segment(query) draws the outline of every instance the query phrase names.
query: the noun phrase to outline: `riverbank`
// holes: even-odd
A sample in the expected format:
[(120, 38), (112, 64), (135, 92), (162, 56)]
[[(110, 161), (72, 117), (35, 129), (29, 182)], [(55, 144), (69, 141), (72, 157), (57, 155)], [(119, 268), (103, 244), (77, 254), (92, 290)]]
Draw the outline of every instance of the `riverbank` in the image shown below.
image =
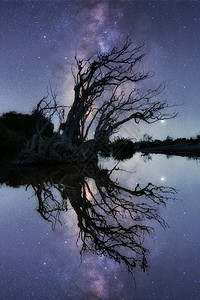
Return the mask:
[(194, 144), (184, 143), (186, 144), (181, 144), (169, 145), (153, 147), (148, 147), (144, 149), (141, 149), (141, 152), (147, 154), (153, 153), (158, 154), (174, 155), (192, 157), (200, 157), (200, 143)]

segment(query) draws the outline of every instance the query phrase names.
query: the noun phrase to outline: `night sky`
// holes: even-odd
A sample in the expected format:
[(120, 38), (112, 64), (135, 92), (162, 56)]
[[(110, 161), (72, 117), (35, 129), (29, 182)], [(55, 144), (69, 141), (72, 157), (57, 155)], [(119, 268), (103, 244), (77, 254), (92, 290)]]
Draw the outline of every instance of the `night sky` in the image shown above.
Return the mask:
[(75, 53), (80, 57), (89, 57), (99, 51), (108, 51), (115, 45), (122, 45), (124, 39), (130, 33), (135, 44), (146, 42), (149, 53), (144, 62), (145, 69), (155, 72), (154, 77), (149, 80), (148, 86), (156, 87), (161, 81), (167, 81), (168, 84), (160, 99), (167, 99), (169, 104), (179, 104), (176, 108), (180, 115), (175, 119), (151, 126), (141, 126), (136, 128), (133, 124), (126, 125), (125, 130), (134, 137), (139, 138), (145, 133), (150, 133), (155, 138), (164, 138), (168, 135), (175, 137), (187, 137), (197, 135), (200, 131), (200, 120), (199, 116), (200, 106), (199, 96), (200, 92), (200, 1), (161, 1), (101, 0), (67, 0), (63, 1), (55, 0), (32, 1), (26, 0), (0, 0), (0, 113), (12, 110), (25, 113), (30, 113), (34, 106), (46, 93), (46, 87), (49, 83), (60, 92), (63, 103), (68, 104), (73, 101), (73, 82), (71, 71)]

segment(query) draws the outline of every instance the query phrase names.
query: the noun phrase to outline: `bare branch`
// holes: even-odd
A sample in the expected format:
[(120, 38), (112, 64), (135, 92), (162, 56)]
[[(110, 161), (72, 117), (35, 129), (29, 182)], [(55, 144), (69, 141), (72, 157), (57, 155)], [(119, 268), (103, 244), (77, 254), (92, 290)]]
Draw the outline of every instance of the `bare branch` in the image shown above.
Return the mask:
[[(169, 105), (164, 101), (160, 101), (158, 97), (165, 87), (164, 83), (160, 85), (155, 89), (151, 89), (145, 90), (138, 87), (138, 83), (149, 78), (152, 74), (148, 72), (144, 72), (140, 65), (145, 55), (145, 45), (135, 47), (130, 38), (127, 38), (121, 48), (114, 47), (109, 53), (100, 53), (94, 58), (85, 60), (79, 59), (75, 55), (76, 67), (76, 73), (72, 72), (75, 81), (74, 92), (74, 100), (65, 120), (65, 110), (66, 106), (59, 105), (57, 99), (58, 93), (49, 88), (46, 96), (39, 101), (36, 108), (33, 113), (38, 115), (37, 132), (37, 139), (39, 139), (39, 153), (42, 159), (47, 156), (47, 161), (51, 160), (61, 162), (75, 162), (79, 163), (90, 158), (91, 154), (96, 153), (96, 159), (98, 150), (99, 144), (104, 143), (108, 143), (111, 135), (119, 131), (122, 125), (132, 120), (136, 123), (144, 122), (150, 124), (165, 119), (170, 119), (175, 117), (177, 113), (167, 111), (174, 107)], [(40, 116), (48, 115), (50, 121), (56, 112), (61, 125), (57, 135), (58, 139), (54, 139), (47, 147), (43, 147), (41, 143), (41, 136), (45, 128), (44, 123), (41, 127), (40, 120)], [(30, 157), (36, 142), (36, 135), (31, 146)], [(89, 139), (93, 139), (88, 150), (87, 148)]]

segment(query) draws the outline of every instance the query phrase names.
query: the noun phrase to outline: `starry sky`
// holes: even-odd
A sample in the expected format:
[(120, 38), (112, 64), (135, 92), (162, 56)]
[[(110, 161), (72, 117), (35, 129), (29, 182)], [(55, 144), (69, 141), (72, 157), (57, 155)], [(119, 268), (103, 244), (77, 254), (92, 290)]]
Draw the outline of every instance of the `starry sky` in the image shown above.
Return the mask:
[(174, 109), (179, 112), (179, 116), (175, 119), (149, 126), (143, 125), (137, 127), (133, 124), (126, 125), (124, 131), (133, 137), (141, 138), (144, 133), (148, 133), (155, 138), (164, 138), (168, 135), (175, 137), (187, 137), (194, 136), (200, 132), (200, 120), (199, 116), (200, 106), (199, 96), (200, 92), (200, 1), (180, 0), (172, 1), (98, 0), (36, 0), (32, 1), (26, 0), (0, 0), (0, 113), (12, 110), (25, 113), (30, 113), (34, 106), (46, 93), (46, 87), (50, 84), (60, 92), (61, 101), (67, 105), (73, 102), (73, 79), (71, 73), (75, 52), (80, 57), (88, 57), (96, 53), (109, 51), (113, 46), (122, 44), (126, 36), (131, 33), (134, 43), (139, 44), (145, 41), (147, 46), (148, 54), (144, 61), (145, 70), (149, 70), (155, 73), (154, 77), (149, 79), (148, 86), (156, 87), (161, 81), (167, 81), (167, 86), (160, 98), (167, 100), (169, 104), (179, 105)]

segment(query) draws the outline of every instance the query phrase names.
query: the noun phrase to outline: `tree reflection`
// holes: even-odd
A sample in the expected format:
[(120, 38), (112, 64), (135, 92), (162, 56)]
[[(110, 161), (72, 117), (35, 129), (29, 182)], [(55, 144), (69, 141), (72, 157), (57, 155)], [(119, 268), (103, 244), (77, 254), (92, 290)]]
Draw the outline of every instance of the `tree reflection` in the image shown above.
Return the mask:
[[(79, 230), (79, 238), (82, 242), (81, 254), (86, 251), (101, 255), (105, 255), (113, 259), (119, 263), (124, 261), (129, 271), (138, 265), (145, 271), (147, 266), (147, 261), (146, 256), (148, 251), (143, 244), (145, 235), (153, 233), (153, 221), (156, 221), (165, 227), (167, 224), (159, 214), (158, 209), (160, 204), (165, 205), (168, 200), (175, 198), (176, 190), (172, 188), (161, 186), (156, 186), (150, 183), (143, 187), (138, 184), (132, 189), (119, 184), (118, 180), (113, 180), (114, 174), (120, 170), (116, 167), (111, 170), (101, 169), (97, 167), (77, 168), (70, 169), (62, 168), (53, 169), (45, 168), (38, 171), (36, 168), (35, 177), (33, 171), (24, 170), (23, 175), (23, 184), (26, 182), (27, 189), (31, 185), (38, 200), (38, 205), (37, 210), (43, 218), (52, 224), (53, 230), (60, 219), (61, 212), (67, 211), (70, 206), (74, 209), (77, 217), (77, 223)], [(20, 181), (20, 173), (14, 176)]]

